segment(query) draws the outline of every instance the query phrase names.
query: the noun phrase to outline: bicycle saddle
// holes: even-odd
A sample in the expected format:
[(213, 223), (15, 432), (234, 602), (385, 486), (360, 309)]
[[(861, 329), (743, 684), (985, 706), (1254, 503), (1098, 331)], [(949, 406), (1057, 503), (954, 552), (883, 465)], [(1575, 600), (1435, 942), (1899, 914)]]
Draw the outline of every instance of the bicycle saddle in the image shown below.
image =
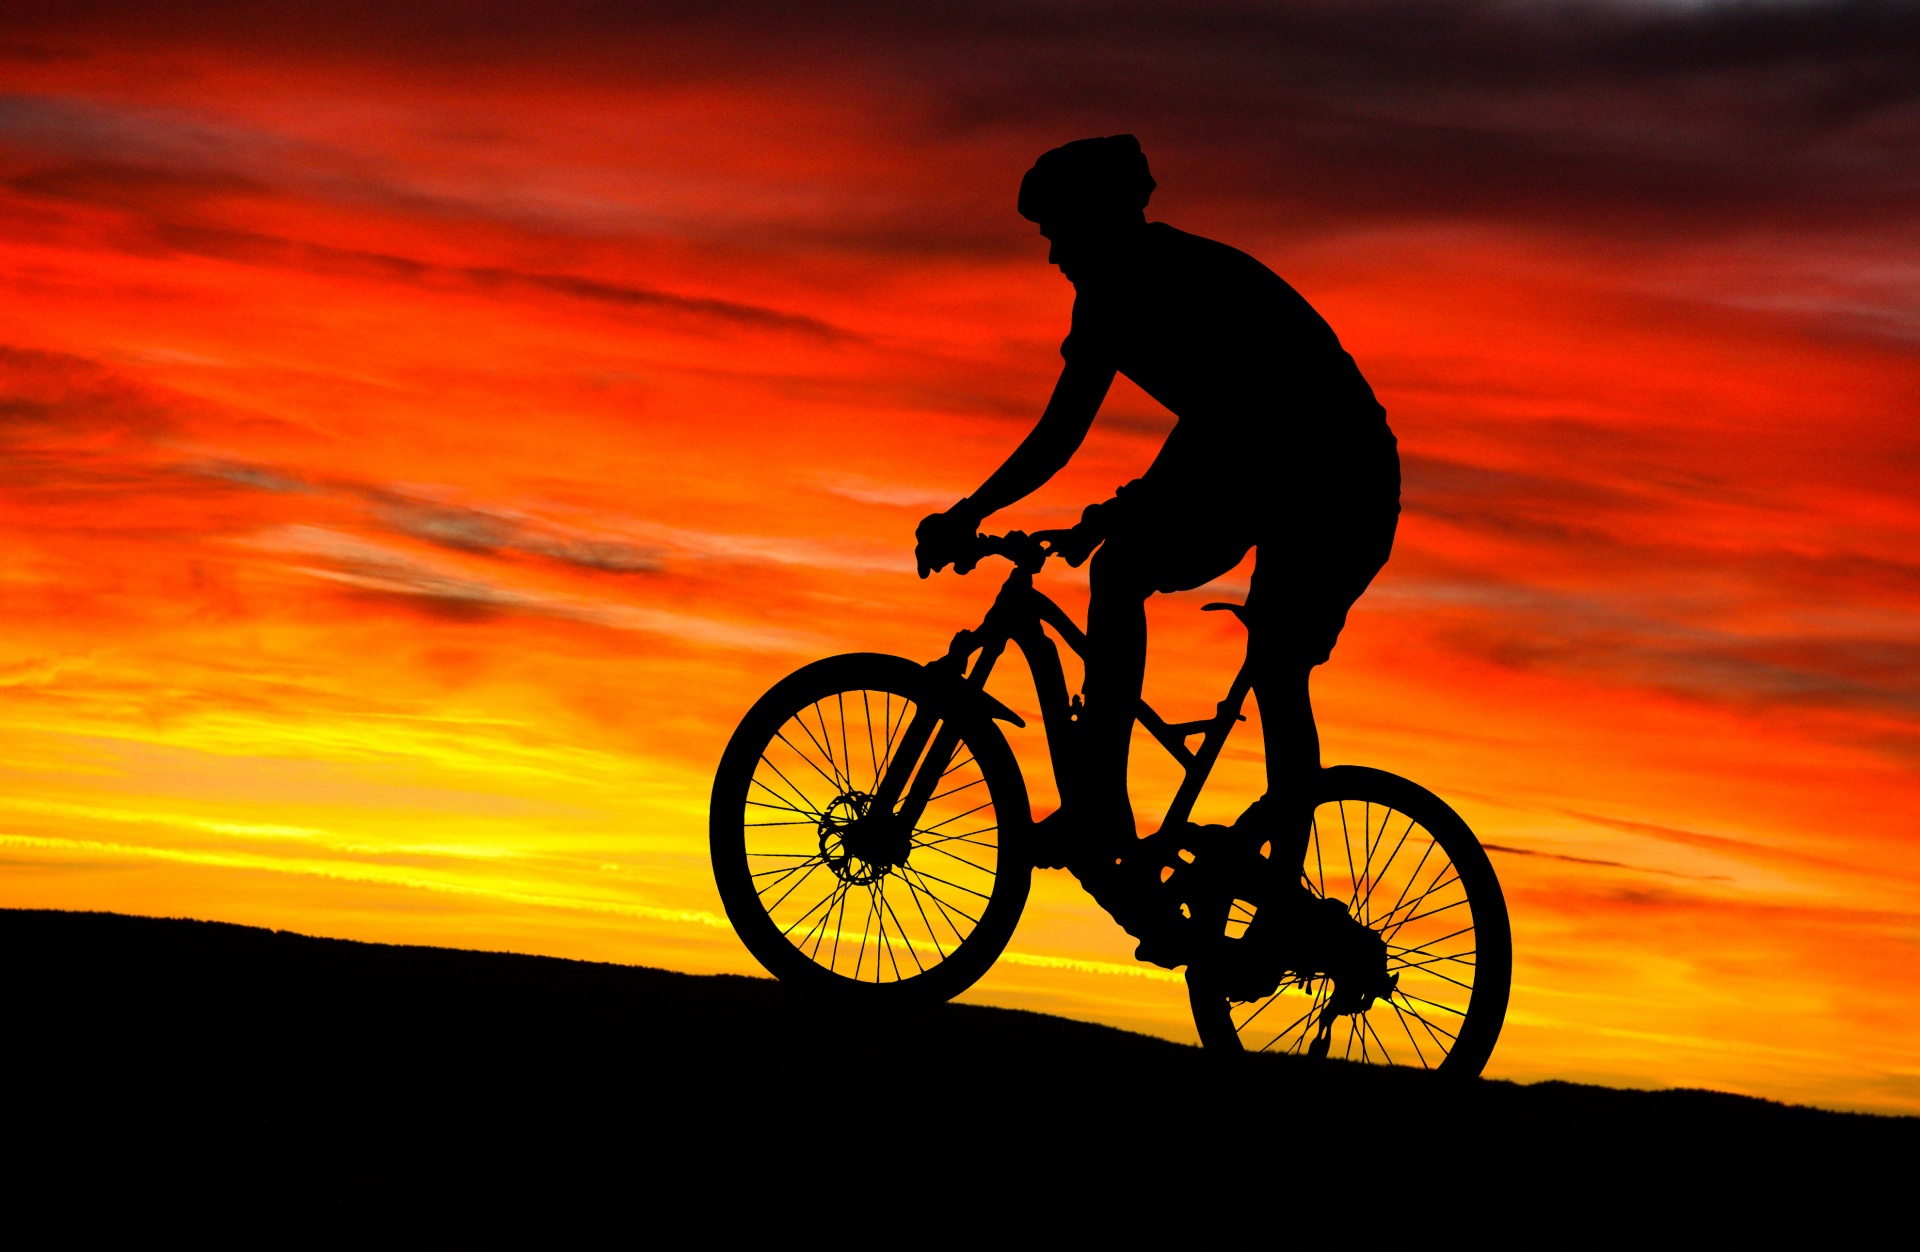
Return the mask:
[(1241, 621), (1244, 626), (1251, 627), (1250, 610), (1248, 605), (1230, 602), (1212, 602), (1202, 606), (1202, 611), (1230, 611)]

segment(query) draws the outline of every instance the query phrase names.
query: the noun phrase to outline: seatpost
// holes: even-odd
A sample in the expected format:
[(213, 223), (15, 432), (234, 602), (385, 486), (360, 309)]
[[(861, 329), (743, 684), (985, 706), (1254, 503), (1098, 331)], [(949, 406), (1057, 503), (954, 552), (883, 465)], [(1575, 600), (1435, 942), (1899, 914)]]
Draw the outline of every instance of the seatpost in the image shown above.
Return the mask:
[(1226, 697), (1218, 704), (1215, 717), (1211, 719), (1200, 746), (1187, 766), (1186, 773), (1166, 816), (1163, 828), (1186, 822), (1235, 722), (1240, 719), (1240, 713), (1252, 684), (1253, 641), (1249, 611), (1245, 605), (1226, 603), (1211, 603), (1203, 606), (1203, 611), (1230, 611), (1249, 628), (1248, 651)]

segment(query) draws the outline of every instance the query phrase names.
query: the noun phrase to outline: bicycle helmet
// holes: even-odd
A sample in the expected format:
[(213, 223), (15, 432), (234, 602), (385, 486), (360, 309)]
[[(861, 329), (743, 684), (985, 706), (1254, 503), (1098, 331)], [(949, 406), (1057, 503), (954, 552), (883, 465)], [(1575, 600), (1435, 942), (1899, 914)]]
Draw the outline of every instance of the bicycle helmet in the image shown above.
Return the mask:
[(1043, 153), (1023, 178), (1016, 207), (1022, 216), (1037, 223), (1139, 220), (1156, 185), (1136, 136), (1128, 134), (1077, 140)]

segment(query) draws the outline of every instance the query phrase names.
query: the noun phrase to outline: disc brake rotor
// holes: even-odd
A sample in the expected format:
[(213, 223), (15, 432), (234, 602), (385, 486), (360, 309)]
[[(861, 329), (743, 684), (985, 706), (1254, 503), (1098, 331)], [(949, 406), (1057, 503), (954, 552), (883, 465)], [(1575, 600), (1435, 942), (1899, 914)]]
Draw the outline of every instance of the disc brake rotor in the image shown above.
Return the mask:
[(863, 792), (848, 791), (838, 796), (828, 804), (818, 820), (820, 856), (827, 867), (845, 883), (863, 886), (877, 881), (891, 871), (893, 864), (875, 854), (862, 829), (868, 818), (873, 797)]

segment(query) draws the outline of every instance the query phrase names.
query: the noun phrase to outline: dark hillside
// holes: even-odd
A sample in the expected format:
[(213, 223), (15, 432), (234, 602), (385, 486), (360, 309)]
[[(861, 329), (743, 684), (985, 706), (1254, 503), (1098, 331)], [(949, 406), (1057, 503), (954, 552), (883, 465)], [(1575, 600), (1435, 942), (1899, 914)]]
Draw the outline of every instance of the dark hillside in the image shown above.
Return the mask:
[(854, 1017), (801, 1000), (774, 982), (490, 953), (364, 944), (219, 924), (94, 914), (0, 911), (11, 1133), (27, 1167), (12, 1176), (28, 1201), (91, 1180), (100, 1184), (74, 1220), (100, 1220), (139, 1193), (158, 1215), (200, 1205), (278, 1208), (319, 1224), (378, 1212), (473, 1236), (538, 1211), (549, 1221), (691, 1210), (719, 1222), (805, 1210), (827, 1224), (905, 1207), (1031, 1206), (1069, 1225), (1179, 1221), (1178, 1213), (1327, 1204), (1329, 1195), (1392, 1196), (1396, 1204), (1488, 1206), (1508, 1221), (1536, 1202), (1668, 1203), (1855, 1218), (1899, 1202), (1920, 1154), (1920, 1121), (1830, 1113), (1705, 1092), (1625, 1092), (1564, 1084), (1440, 1083), (1422, 1075), (1261, 1058), (1234, 1064), (1149, 1037), (1033, 1014), (955, 1005), (898, 1020)]

